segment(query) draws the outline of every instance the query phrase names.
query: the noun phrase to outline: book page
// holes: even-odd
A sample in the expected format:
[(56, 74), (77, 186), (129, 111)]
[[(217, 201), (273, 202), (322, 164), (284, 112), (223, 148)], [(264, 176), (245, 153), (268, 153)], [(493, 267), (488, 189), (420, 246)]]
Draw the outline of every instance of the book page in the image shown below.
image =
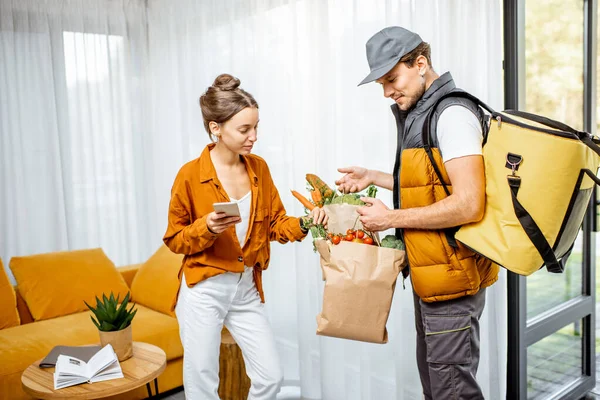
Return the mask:
[(120, 378), (124, 377), (121, 367), (118, 361), (116, 359), (115, 362), (107, 367), (89, 380), (93, 383), (97, 382)]
[(76, 376), (87, 377), (87, 364), (83, 361), (74, 357), (59, 355), (57, 359), (56, 368), (55, 372), (62, 376)]
[(91, 379), (94, 376), (105, 369), (110, 365), (116, 361), (118, 362), (117, 357), (111, 345), (109, 343), (91, 358), (87, 364), (87, 371), (86, 376)]
[(57, 359), (55, 372), (53, 376), (54, 380), (54, 389), (60, 389), (65, 387), (87, 382), (89, 378), (86, 376), (87, 366), (85, 362), (76, 358), (62, 355), (59, 355)]

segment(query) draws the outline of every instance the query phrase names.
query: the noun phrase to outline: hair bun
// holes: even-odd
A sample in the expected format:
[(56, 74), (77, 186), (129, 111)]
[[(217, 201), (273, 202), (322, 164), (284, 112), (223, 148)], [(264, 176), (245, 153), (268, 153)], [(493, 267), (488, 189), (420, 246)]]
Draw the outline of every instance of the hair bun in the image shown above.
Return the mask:
[(221, 74), (214, 80), (213, 86), (217, 89), (223, 91), (229, 91), (234, 90), (240, 86), (240, 80), (228, 74)]

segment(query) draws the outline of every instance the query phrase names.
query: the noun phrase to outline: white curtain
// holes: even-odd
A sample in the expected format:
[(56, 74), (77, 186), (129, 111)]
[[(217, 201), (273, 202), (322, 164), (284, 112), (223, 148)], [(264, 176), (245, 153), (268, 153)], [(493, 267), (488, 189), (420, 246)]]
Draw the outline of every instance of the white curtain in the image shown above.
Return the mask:
[(2, 171), (0, 175), (0, 256), (7, 265), (11, 256), (101, 246), (115, 263), (122, 264), (139, 261), (157, 247), (160, 239), (150, 235), (147, 226), (149, 204), (153, 204), (154, 196), (148, 196), (149, 177), (145, 170), (144, 142), (148, 132), (144, 131), (144, 67), (147, 63), (146, 8), (143, 0), (73, 0), (69, 1), (17, 0), (1, 0), (0, 5), (0, 153)]
[[(11, 256), (100, 245), (117, 265), (144, 261), (159, 244), (165, 229), (170, 188), (177, 171), (184, 162), (196, 157), (209, 141), (203, 127), (197, 99), (218, 74), (228, 72), (238, 77), (260, 105), (261, 125), (255, 153), (266, 159), (289, 215), (301, 215), (303, 207), (289, 195), (289, 189), (304, 190), (304, 174), (314, 172), (331, 184), (339, 175), (335, 168), (350, 164), (391, 171), (397, 138), (393, 117), (378, 85), (355, 86), (368, 72), (364, 45), (369, 36), (388, 25), (400, 25), (418, 32), (432, 47), (433, 66), (440, 74), (450, 69), (458, 85), (501, 109), (501, 10), (499, 1), (461, 0), (197, 0), (0, 0), (0, 256), (7, 263)], [(388, 326), (389, 344), (377, 345), (315, 336), (323, 286), (317, 257), (309, 240), (300, 244), (274, 245), (270, 268), (265, 274), (267, 307), (276, 335), (288, 392), (293, 387), (305, 399), (344, 400), (421, 399), (420, 385), (416, 368), (413, 307), (409, 281), (397, 285)], [(486, 310), (482, 319), (482, 352), (478, 378), (488, 399), (504, 399), (506, 338), (505, 276), (488, 291)], [(391, 206), (391, 193), (381, 190), (378, 197)]]
[[(168, 192), (176, 171), (183, 162), (197, 156), (209, 139), (203, 128), (197, 99), (218, 74), (228, 72), (241, 79), (242, 87), (254, 95), (260, 106), (261, 126), (255, 152), (266, 159), (289, 214), (300, 215), (302, 206), (289, 194), (289, 189), (305, 190), (304, 174), (315, 173), (332, 184), (339, 175), (335, 168), (347, 165), (359, 165), (390, 171), (394, 162), (396, 135), (393, 117), (378, 85), (373, 84), (358, 88), (357, 84), (368, 72), (364, 44), (371, 35), (388, 25), (400, 25), (416, 31), (432, 45), (433, 66), (440, 73), (450, 70), (458, 85), (498, 108), (502, 106), (501, 39), (501, 10), (499, 1), (462, 0), (394, 1), (387, 0), (223, 1), (150, 0), (148, 14), (153, 111), (151, 124), (163, 158), (160, 176), (162, 210), (166, 209)], [(385, 346), (315, 336), (316, 316), (320, 310), (323, 285), (317, 258), (309, 240), (300, 244), (274, 245), (270, 268), (265, 274), (267, 308), (276, 334), (287, 386), (296, 386), (304, 399), (346, 400), (421, 399), (420, 387), (415, 358), (415, 334), (412, 297), (409, 280), (405, 291), (398, 283), (388, 325), (390, 340)], [(505, 305), (506, 299), (505, 280), (503, 276), (488, 292), (486, 310), (482, 319), (481, 360), (478, 377), (487, 399), (504, 399), (506, 336)], [(382, 190), (379, 197), (391, 206), (391, 193)]]

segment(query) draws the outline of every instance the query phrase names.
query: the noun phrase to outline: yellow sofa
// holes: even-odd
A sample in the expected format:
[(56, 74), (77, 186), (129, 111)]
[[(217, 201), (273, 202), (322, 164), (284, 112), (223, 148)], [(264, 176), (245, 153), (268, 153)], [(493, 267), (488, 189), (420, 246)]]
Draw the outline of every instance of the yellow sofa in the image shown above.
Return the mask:
[[(167, 367), (158, 379), (159, 392), (164, 392), (183, 385), (182, 370), (183, 351), (179, 336), (177, 321), (170, 309), (176, 296), (178, 286), (177, 275), (182, 258), (162, 246), (146, 263), (118, 268), (111, 270), (100, 249), (79, 252), (73, 256), (74, 252), (56, 253), (11, 259), (10, 267), (17, 281), (15, 289), (9, 285), (0, 259), (0, 262), (0, 298), (2, 302), (0, 316), (0, 387), (0, 399), (32, 399), (22, 390), (21, 373), (33, 362), (44, 357), (56, 345), (82, 345), (100, 342), (98, 331), (90, 319), (91, 313), (81, 308), (81, 301), (68, 299), (71, 292), (84, 293), (89, 304), (97, 293), (97, 286), (91, 300), (85, 284), (96, 285), (104, 278), (98, 276), (96, 271), (101, 270), (109, 274), (112, 286), (105, 280), (102, 287), (116, 287), (121, 292), (130, 290), (138, 311), (132, 322), (133, 340), (150, 343), (162, 348), (167, 356)], [(147, 397), (146, 386), (135, 390), (110, 399), (141, 399)], [(77, 273), (87, 273), (94, 276), (90, 279), (75, 278), (67, 275), (70, 267)], [(46, 290), (40, 290), (58, 275), (64, 282), (60, 285), (46, 286)], [(65, 286), (64, 279), (71, 280), (71, 284)], [(98, 262), (86, 262), (94, 259)], [(50, 304), (46, 304), (51, 297)]]

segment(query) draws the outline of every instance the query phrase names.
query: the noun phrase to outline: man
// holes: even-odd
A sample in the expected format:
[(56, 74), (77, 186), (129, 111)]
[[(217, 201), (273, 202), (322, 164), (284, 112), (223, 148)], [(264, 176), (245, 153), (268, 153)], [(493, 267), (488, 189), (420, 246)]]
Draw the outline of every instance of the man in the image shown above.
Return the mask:
[[(445, 94), (458, 91), (449, 72), (440, 76), (432, 69), (429, 44), (423, 42), (419, 35), (400, 27), (388, 27), (372, 36), (365, 46), (371, 72), (360, 84), (374, 81), (383, 86), (384, 97), (393, 99), (392, 111), (397, 121), (398, 143), (393, 174), (356, 167), (339, 168), (345, 175), (336, 182), (342, 192), (354, 192), (362, 190), (371, 184), (394, 191), (394, 209), (389, 209), (378, 199), (362, 198), (368, 205), (359, 209), (360, 219), (365, 228), (376, 232), (396, 227), (396, 234), (404, 238), (409, 262), (414, 298), (417, 339), (417, 361), (425, 399), (484, 399), (475, 377), (479, 360), (479, 319), (485, 306), (485, 289), (497, 280), (499, 266), (469, 250), (453, 238), (456, 227), (482, 219), (485, 202), (485, 182), (482, 148), (484, 116), (475, 103), (464, 98), (452, 96), (444, 99), (433, 109), (436, 102)], [(426, 118), (432, 112), (429, 150), (423, 135)]]

